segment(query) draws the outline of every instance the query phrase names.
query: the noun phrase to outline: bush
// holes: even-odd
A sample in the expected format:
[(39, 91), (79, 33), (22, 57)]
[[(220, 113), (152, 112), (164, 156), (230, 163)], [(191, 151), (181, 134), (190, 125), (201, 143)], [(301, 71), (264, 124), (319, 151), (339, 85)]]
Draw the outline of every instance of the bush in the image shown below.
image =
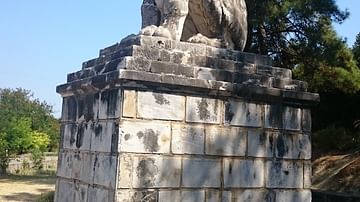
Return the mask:
[(35, 201), (38, 202), (53, 202), (54, 200), (54, 198), (55, 192), (53, 191), (43, 194), (39, 195), (41, 196)]

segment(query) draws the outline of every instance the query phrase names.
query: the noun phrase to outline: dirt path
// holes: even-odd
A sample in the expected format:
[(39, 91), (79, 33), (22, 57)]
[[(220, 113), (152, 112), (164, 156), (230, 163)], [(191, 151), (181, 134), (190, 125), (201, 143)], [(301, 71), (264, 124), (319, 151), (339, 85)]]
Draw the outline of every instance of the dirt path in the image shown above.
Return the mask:
[(15, 201), (29, 201), (31, 202), (36, 200), (40, 194), (55, 190), (54, 189), (55, 185), (55, 176), (50, 176), (45, 175), (43, 176), (16, 176), (0, 177), (0, 202)]

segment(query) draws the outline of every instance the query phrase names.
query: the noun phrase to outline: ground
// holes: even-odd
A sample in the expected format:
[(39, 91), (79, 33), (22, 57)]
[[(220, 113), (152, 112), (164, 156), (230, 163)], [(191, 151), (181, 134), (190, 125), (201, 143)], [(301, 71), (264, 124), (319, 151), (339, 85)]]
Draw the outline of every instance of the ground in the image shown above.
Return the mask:
[(313, 176), (312, 181), (313, 185), (313, 189), (329, 191), (344, 192), (349, 193), (360, 194), (360, 151), (341, 155), (325, 155), (314, 160), (313, 165)]
[(42, 194), (54, 190), (55, 186), (55, 176), (51, 175), (38, 175), (36, 176), (14, 176), (0, 177), (0, 202), (7, 201), (30, 201), (30, 202), (34, 201)]

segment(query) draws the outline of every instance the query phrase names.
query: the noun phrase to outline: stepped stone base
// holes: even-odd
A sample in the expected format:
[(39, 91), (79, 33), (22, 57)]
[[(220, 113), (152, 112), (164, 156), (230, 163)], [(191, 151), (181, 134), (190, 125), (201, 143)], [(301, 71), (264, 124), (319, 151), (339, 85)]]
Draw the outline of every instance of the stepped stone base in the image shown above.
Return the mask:
[(296, 202), (311, 201), (311, 137), (311, 117), (310, 106), (319, 101), (319, 95), (306, 92), (308, 86), (305, 82), (293, 80), (290, 70), (273, 67), (270, 58), (258, 55), (169, 40), (161, 38), (140, 36), (130, 36), (118, 44), (101, 50), (99, 58), (84, 62), (82, 70), (68, 75), (68, 82), (57, 87), (57, 92), (63, 96), (62, 131), (57, 177), (56, 201), (117, 201), (121, 202), (154, 201), (232, 202), (237, 201), (292, 201)]

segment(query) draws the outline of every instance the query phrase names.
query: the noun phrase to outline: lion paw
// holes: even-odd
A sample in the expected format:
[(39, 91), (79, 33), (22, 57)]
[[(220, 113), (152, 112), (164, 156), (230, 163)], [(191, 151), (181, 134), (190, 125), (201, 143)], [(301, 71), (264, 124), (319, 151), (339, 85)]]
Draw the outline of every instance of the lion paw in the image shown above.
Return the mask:
[(155, 36), (167, 38), (171, 39), (173, 38), (171, 32), (166, 28), (162, 26), (158, 26), (152, 25), (144, 28), (140, 31), (140, 35)]
[(223, 45), (222, 40), (214, 38), (209, 38), (199, 33), (199, 34), (193, 36), (188, 39), (187, 41), (191, 43), (195, 43), (204, 44), (215, 47), (223, 47)]

